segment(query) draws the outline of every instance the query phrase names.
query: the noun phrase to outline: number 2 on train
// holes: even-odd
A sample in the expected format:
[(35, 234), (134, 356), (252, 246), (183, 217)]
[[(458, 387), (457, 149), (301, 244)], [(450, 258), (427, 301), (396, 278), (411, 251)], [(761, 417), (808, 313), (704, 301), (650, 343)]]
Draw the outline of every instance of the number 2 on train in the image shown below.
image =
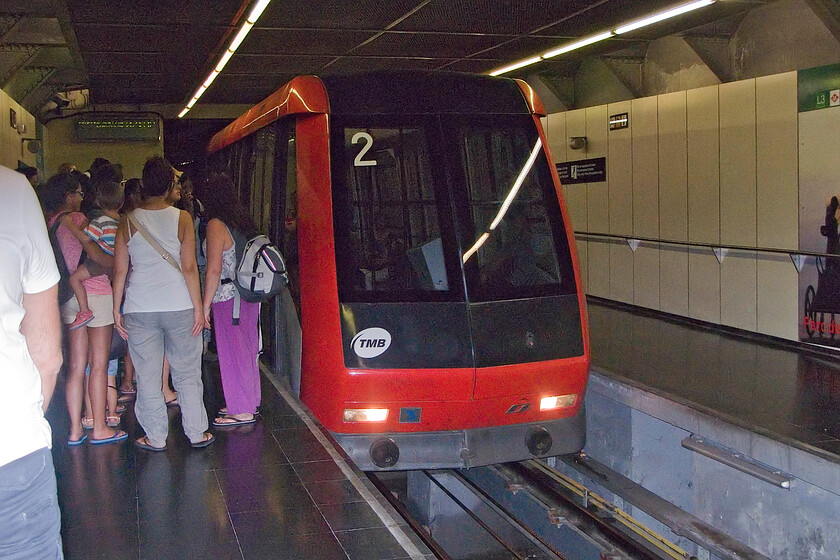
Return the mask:
[(352, 144), (356, 144), (363, 139), (365, 142), (360, 151), (354, 159), (354, 166), (358, 167), (363, 166), (376, 166), (378, 162), (374, 159), (363, 159), (365, 155), (373, 145), (373, 138), (369, 133), (363, 132), (358, 132), (352, 136), (351, 141)]

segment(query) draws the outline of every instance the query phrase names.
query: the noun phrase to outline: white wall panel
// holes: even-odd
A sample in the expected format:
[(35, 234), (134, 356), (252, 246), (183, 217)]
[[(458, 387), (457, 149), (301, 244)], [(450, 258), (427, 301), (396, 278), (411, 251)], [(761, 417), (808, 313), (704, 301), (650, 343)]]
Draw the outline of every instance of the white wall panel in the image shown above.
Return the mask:
[(588, 244), (587, 256), (588, 260), (588, 276), (587, 293), (596, 296), (604, 298), (610, 298), (610, 243), (602, 241), (590, 241)]
[[(660, 238), (678, 241), (686, 241), (688, 224), (687, 217), (687, 147), (686, 92), (677, 92), (659, 96), (658, 106), (659, 156), (659, 192)], [(688, 254), (686, 249), (672, 246), (663, 246), (660, 256), (660, 310), (681, 315), (688, 315)]]
[[(720, 228), (719, 151), (719, 114), (718, 87), (714, 86), (686, 91), (688, 240), (693, 242), (714, 243), (719, 242)], [(719, 263), (710, 249), (692, 249), (689, 253), (689, 317), (710, 322), (718, 322), (720, 318), (720, 278)]]
[(757, 186), (757, 241), (759, 246), (798, 249), (798, 126), (797, 99), (797, 76), (795, 72), (756, 78)]
[[(585, 184), (576, 184), (564, 187), (564, 194), (574, 230), (579, 231), (589, 231), (587, 211), (587, 192)], [(586, 115), (585, 110), (569, 111), (565, 113), (565, 128), (567, 136), (586, 136)], [(588, 293), (588, 241), (578, 241), (577, 246), (580, 263), (581, 275), (584, 288)], [(578, 151), (567, 150), (566, 161), (583, 158)]]
[(566, 157), (567, 140), (566, 127), (566, 113), (554, 113), (542, 119), (550, 152), (555, 162), (566, 162)]
[(720, 233), (720, 190), (719, 186), (720, 168), (718, 86), (686, 91), (687, 115), (687, 180), (688, 202), (688, 240), (694, 242), (718, 242)]
[(798, 303), (797, 299), (798, 287), (798, 274), (790, 259), (786, 256), (772, 257), (758, 257), (757, 262), (757, 328), (758, 332), (789, 339), (798, 340)]
[[(578, 158), (577, 154), (573, 159), (608, 157), (607, 116), (607, 106), (599, 106), (585, 109), (587, 146), (585, 153), (573, 152), (580, 155)], [(588, 226), (590, 232), (609, 233), (609, 188), (607, 182), (587, 183), (587, 200)]]
[(634, 296), (634, 304), (656, 310), (660, 309), (660, 258), (658, 246), (640, 245), (633, 254)]
[[(757, 182), (756, 198), (757, 208), (757, 246), (798, 249), (798, 143), (797, 76), (795, 72), (756, 78)], [(796, 270), (785, 255), (772, 260), (759, 258), (757, 270), (757, 326), (759, 331), (777, 336), (796, 339), (798, 323), (798, 283)]]
[(686, 92), (677, 92), (659, 96), (658, 109), (659, 153), (659, 190), (660, 236), (665, 239), (679, 241), (687, 241), (687, 153)]
[[(589, 241), (587, 250), (588, 268), (588, 293), (601, 297), (608, 298), (610, 289), (610, 258), (609, 243)], [(575, 159), (606, 157), (608, 150), (607, 127), (607, 106), (585, 108), (586, 124), (587, 150)], [(604, 182), (586, 183), (588, 232), (609, 233), (609, 194), (608, 183)]]
[(634, 304), (634, 255), (629, 246), (623, 241), (618, 241), (610, 245), (610, 285), (609, 298), (617, 301)]
[(679, 315), (688, 316), (688, 252), (684, 248), (672, 246), (663, 246), (660, 252), (660, 310)]
[[(607, 179), (609, 191), (609, 211), (610, 233), (618, 235), (633, 235), (633, 153), (631, 128), (608, 131)], [(633, 303), (634, 277), (633, 272), (633, 254), (628, 245), (623, 242), (610, 245), (610, 298), (624, 303)], [(627, 101), (608, 105), (607, 110), (608, 115), (631, 112), (631, 103)]]
[(744, 252), (730, 252), (721, 264), (720, 269), (720, 280), (721, 324), (751, 331), (756, 331), (757, 322), (756, 303), (757, 277), (757, 266), (754, 253)]
[(693, 318), (708, 322), (719, 323), (721, 314), (720, 266), (716, 257), (710, 249), (702, 248), (694, 248), (689, 251), (689, 282), (688, 286), (689, 302), (689, 316)]
[[(609, 188), (609, 211), (610, 233), (620, 235), (632, 235), (633, 231), (633, 149), (631, 128), (608, 131), (607, 181)], [(607, 114), (631, 113), (631, 103), (629, 101), (607, 105)], [(630, 118), (632, 123), (633, 118), (631, 114)]]
[[(658, 103), (657, 96), (632, 100), (631, 105), (632, 117), (630, 123), (632, 140), (633, 176), (633, 233), (638, 236), (652, 238), (659, 238), (659, 190)], [(659, 261), (658, 248), (644, 246), (638, 248), (634, 254), (634, 304), (659, 310)]]
[[(755, 79), (723, 84), (719, 87), (720, 122), (720, 243), (750, 247), (756, 245), (756, 118)], [(721, 324), (754, 331), (756, 327), (757, 269), (754, 253), (734, 252), (727, 256), (721, 266)]]

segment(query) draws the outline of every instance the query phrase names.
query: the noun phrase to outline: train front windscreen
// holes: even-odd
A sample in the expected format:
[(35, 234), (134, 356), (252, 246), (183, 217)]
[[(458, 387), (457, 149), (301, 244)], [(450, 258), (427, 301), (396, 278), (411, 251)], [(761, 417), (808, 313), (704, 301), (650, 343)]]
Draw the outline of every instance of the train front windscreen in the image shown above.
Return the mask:
[(566, 235), (548, 163), (531, 116), (447, 117), (371, 117), (337, 118), (332, 122), (333, 186), (339, 290), (341, 301), (368, 302), (431, 302), (454, 301), (485, 302), (576, 293), (576, 286)]

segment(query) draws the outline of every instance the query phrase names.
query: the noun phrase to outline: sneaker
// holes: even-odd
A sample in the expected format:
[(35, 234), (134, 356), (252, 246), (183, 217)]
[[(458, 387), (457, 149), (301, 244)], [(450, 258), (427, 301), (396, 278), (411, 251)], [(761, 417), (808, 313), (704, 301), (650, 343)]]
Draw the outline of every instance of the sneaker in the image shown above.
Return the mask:
[(69, 330), (75, 330), (90, 323), (94, 317), (92, 311), (87, 311), (81, 311), (77, 313), (75, 321), (69, 325)]

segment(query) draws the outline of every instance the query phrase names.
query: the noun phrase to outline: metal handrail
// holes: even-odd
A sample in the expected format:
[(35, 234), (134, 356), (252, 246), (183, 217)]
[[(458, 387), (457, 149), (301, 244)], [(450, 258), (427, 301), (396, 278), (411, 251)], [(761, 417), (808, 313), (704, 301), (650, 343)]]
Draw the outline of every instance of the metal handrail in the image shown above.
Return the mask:
[(711, 243), (705, 243), (685, 241), (678, 241), (630, 235), (624, 235), (579, 231), (574, 231), (575, 237), (590, 237), (623, 240), (629, 244), (634, 241), (639, 242), (702, 248), (710, 248), (713, 252), (717, 249), (762, 253), (787, 254), (799, 270), (801, 265), (796, 262), (796, 257), (803, 256), (834, 258), (840, 258), (837, 254), (789, 249), (757, 247)]

